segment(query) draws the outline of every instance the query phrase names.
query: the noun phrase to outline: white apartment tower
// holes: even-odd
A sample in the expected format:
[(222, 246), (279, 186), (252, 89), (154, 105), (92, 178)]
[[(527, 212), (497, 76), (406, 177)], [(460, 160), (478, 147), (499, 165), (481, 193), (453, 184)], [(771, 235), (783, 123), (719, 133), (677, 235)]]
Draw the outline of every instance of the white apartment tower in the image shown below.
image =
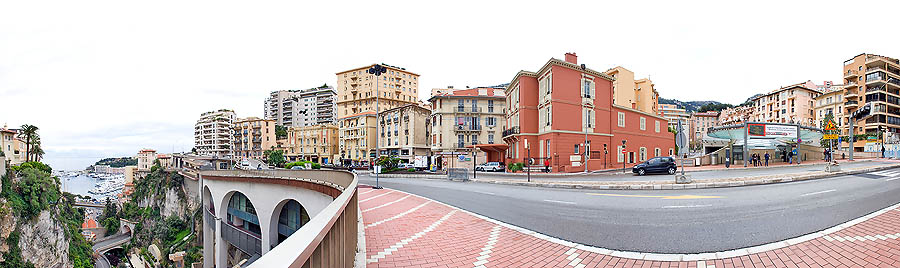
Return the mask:
[(236, 116), (233, 110), (225, 109), (221, 109), (216, 111), (211, 111), (203, 113), (195, 125), (195, 148), (198, 154), (204, 156), (215, 156), (222, 157), (232, 155), (233, 124)]
[(327, 86), (302, 90), (281, 90), (271, 92), (269, 97), (265, 100), (264, 111), (265, 119), (275, 120), (275, 124), (287, 127), (297, 127), (310, 126), (320, 124), (335, 124), (335, 90)]

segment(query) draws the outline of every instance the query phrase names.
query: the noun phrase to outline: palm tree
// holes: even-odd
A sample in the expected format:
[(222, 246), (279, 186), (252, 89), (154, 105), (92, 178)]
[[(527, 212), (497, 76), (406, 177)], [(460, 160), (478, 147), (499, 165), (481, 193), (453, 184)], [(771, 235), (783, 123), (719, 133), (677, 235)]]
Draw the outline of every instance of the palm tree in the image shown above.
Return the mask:
[(37, 161), (39, 162), (44, 154), (44, 152), (41, 147), (41, 141), (40, 136), (36, 136), (33, 138), (30, 150), (31, 154), (33, 158), (31, 161)]
[(32, 140), (33, 140), (38, 136), (37, 131), (38, 131), (38, 127), (29, 124), (25, 124), (20, 127), (19, 134), (18, 133), (19, 138), (24, 138), (26, 141), (26, 161), (30, 161)]

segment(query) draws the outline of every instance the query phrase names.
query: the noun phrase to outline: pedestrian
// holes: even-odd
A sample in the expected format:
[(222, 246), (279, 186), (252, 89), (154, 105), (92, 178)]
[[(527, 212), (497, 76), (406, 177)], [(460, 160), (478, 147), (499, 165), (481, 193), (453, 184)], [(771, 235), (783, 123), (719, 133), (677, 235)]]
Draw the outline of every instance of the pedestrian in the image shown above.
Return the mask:
[(793, 163), (793, 153), (794, 152), (790, 151), (787, 153), (788, 163), (791, 164)]
[(842, 159), (846, 159), (846, 157), (845, 153), (842, 153)]
[(545, 168), (545, 173), (549, 173), (550, 171), (550, 158), (548, 157), (549, 158), (545, 158), (544, 164)]
[(767, 168), (769, 160), (770, 156), (768, 152), (766, 152), (764, 156), (765, 160), (765, 165)]
[(760, 157), (758, 153), (754, 154), (754, 165), (755, 167), (759, 167), (760, 163)]

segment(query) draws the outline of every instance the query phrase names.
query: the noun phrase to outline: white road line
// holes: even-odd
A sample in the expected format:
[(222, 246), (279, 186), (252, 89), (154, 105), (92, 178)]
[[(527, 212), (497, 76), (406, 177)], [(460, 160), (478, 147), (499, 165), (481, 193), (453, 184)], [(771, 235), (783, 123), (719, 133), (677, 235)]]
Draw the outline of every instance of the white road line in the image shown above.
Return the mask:
[(664, 206), (661, 208), (694, 208), (705, 207), (709, 207), (713, 205), (673, 205), (671, 206)]
[(827, 190), (816, 192), (799, 195), (802, 197), (813, 195), (825, 193), (837, 191), (834, 189), (830, 189), (832, 190)]
[(560, 203), (564, 204), (568, 204), (572, 205), (576, 204), (575, 202), (571, 202), (565, 201), (553, 200), (545, 199), (542, 201), (549, 202)]
[(376, 226), (396, 219), (406, 215), (415, 211), (419, 209), (432, 202), (431, 200), (430, 200), (426, 202), (409, 210), (396, 215), (386, 219), (384, 219), (380, 221), (366, 225), (365, 228), (368, 228)]
[(368, 190), (364, 192), (359, 192), (360, 195), (365, 194), (366, 194), (375, 190), (376, 189), (371, 189), (369, 190)]
[(895, 180), (900, 179), (900, 177), (895, 177), (893, 178), (887, 179), (884, 181), (888, 182), (886, 181), (891, 181)]
[(484, 194), (491, 195), (495, 195), (497, 194), (489, 192), (477, 191), (471, 191), (474, 192)]
[(363, 212), (367, 212), (376, 209), (391, 205), (395, 203), (399, 202), (411, 196), (412, 195), (407, 195), (403, 197), (398, 199), (381, 205), (363, 210), (361, 211)]
[(488, 263), (488, 258), (490, 258), (490, 253), (492, 253), (492, 250), (499, 239), (499, 235), (502, 227), (498, 225), (493, 227), (491, 232), (485, 245), (479, 255), (480, 255), (473, 264), (475, 268), (484, 268), (484, 265)]
[(368, 263), (372, 263), (377, 262), (382, 259), (403, 247), (414, 240), (419, 238), (432, 231), (454, 214), (460, 210), (453, 210), (423, 230), (419, 232), (408, 238), (403, 239), (390, 247), (374, 255), (366, 261)]
[(360, 203), (372, 200), (373, 199), (386, 195), (392, 192), (393, 191), (389, 190), (388, 191), (382, 194), (365, 199), (363, 200), (361, 200), (357, 203)]

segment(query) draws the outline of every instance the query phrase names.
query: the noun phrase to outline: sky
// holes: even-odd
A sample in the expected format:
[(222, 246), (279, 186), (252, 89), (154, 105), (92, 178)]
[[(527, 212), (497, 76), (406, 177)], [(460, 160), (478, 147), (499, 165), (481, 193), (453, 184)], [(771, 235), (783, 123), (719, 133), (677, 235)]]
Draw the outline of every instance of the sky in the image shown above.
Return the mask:
[(899, 10), (899, 2), (834, 2), (854, 5), (834, 5), (819, 1), (581, 1), (218, 1), (0, 1), (0, 123), (14, 128), (27, 123), (39, 126), (46, 162), (57, 169), (82, 169), (103, 157), (133, 156), (140, 148), (152, 148), (164, 153), (188, 151), (193, 147), (193, 125), (202, 112), (223, 108), (234, 109), (239, 117), (262, 116), (264, 99), (273, 90), (302, 89), (336, 83), (336, 72), (379, 62), (399, 66), (420, 74), (420, 99), (427, 99), (431, 88), (498, 85), (509, 82), (519, 70), (537, 71), (549, 58), (563, 58), (565, 52), (576, 52), (580, 63), (598, 71), (621, 65), (653, 81), (661, 97), (686, 101), (709, 100), (738, 104), (755, 94), (798, 82), (841, 81), (842, 62), (864, 52), (900, 58), (900, 36), (887, 26), (896, 24), (893, 16), (876, 10)]

